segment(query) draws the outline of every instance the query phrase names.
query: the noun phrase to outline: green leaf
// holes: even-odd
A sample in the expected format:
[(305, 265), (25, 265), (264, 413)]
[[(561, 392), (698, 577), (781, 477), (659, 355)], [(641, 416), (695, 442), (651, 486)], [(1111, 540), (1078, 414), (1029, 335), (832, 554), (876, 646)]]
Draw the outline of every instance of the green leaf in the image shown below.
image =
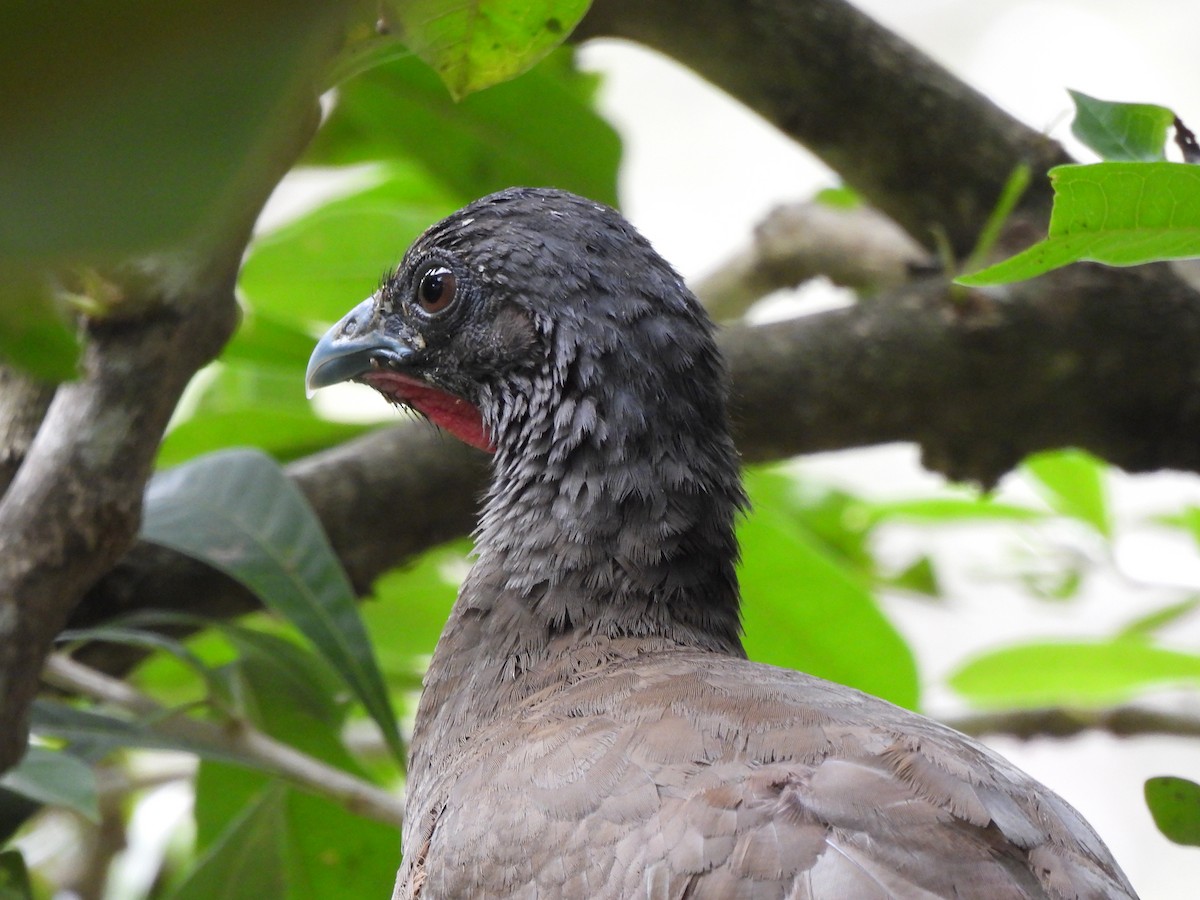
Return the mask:
[(995, 521), (1028, 522), (1046, 519), (1046, 514), (1042, 511), (997, 501), (986, 494), (976, 497), (943, 496), (871, 503), (865, 507), (871, 526), (893, 521), (902, 521), (934, 525), (941, 524), (957, 524), (975, 521)]
[(1105, 642), (1072, 642), (1023, 644), (980, 655), (963, 666), (949, 680), (952, 687), (976, 705), (993, 707), (1014, 706), (1030, 708), (1047, 705), (1097, 707), (1125, 700), (1142, 690), (1173, 685), (1200, 685), (1200, 656), (1161, 648), (1141, 641), (1118, 639)]
[[(427, 193), (436, 187), (450, 204), (440, 215), (478, 197), (514, 185), (552, 185), (616, 206), (621, 143), (616, 131), (593, 109), (598, 77), (577, 71), (571, 50), (563, 48), (521, 77), (453, 104), (431, 71), (417, 60), (404, 58), (364, 73), (339, 90), (337, 103), (309, 150), (308, 162), (325, 165), (386, 162), (425, 174)], [(392, 258), (384, 265), (393, 266), (409, 240), (404, 234), (393, 235)], [(420, 228), (434, 221), (427, 217)]]
[[(60, 633), (58, 640), (67, 643), (106, 642), (166, 653), (201, 678), (210, 698), (215, 697), (220, 703), (227, 703), (230, 699), (224, 691), (224, 686), (209, 666), (180, 641), (152, 629), (152, 624), (167, 622), (174, 624), (186, 623), (193, 627), (204, 627), (211, 624), (200, 617), (178, 616), (168, 620), (169, 613), (149, 612), (92, 628), (68, 630)], [(137, 627), (141, 621), (147, 623), (147, 627)]]
[(289, 619), (344, 680), (377, 723), (395, 754), (403, 754), (390, 701), (357, 607), (354, 592), (307, 501), (274, 461), (256, 451), (219, 452), (157, 475), (148, 487), (142, 537), (202, 560), (246, 585), (271, 609)]
[[(169, 610), (146, 610), (117, 619), (112, 625), (62, 633), (63, 640), (113, 640), (165, 651), (202, 675), (213, 691), (220, 690), (223, 705), (230, 706), (231, 694), (225, 689), (229, 682), (228, 673), (248, 664), (273, 669), (279, 684), (288, 687), (287, 703), (315, 711), (318, 716), (329, 718), (336, 714), (334, 696), (343, 683), (323, 659), (287, 638), (232, 622)], [(210, 630), (223, 636), (238, 656), (215, 670), (183, 644), (152, 629)]]
[(167, 896), (172, 900), (244, 900), (259, 900), (263, 898), (285, 898), (287, 879), (279, 822), (282, 816), (286, 792), (282, 784), (275, 783), (269, 785), (233, 813), (219, 839), (211, 843), (183, 882)]
[(1143, 638), (1148, 637), (1188, 616), (1200, 608), (1200, 596), (1193, 595), (1181, 601), (1169, 604), (1135, 618), (1122, 627), (1117, 636), (1123, 638)]
[(66, 320), (56, 307), (50, 290), (42, 278), (14, 265), (6, 265), (0, 258), (0, 361), (11, 365), (41, 380), (52, 383), (76, 378), (79, 345)]
[(1147, 780), (1144, 787), (1145, 798), (1156, 825), (1162, 834), (1175, 843), (1190, 846), (1200, 846), (1200, 785), (1185, 778), (1170, 776), (1158, 776)]
[(1001, 193), (981, 230), (975, 246), (965, 263), (964, 267), (969, 270), (975, 268), (987, 258), (1002, 232), (1003, 228), (1029, 184), (1031, 176), (1030, 166), (1023, 162), (1015, 167), (1003, 186)]
[[(203, 881), (189, 897), (221, 897), (230, 900), (325, 900), (332, 897), (388, 897), (394, 881), (398, 858), (399, 836), (396, 829), (357, 816), (331, 801), (240, 770), (204, 763), (197, 778), (196, 814), (198, 847), (204, 848), (204, 858), (224, 852), (236, 835), (228, 835), (229, 824), (246, 805), (265, 795), (272, 797), (274, 802), (262, 825), (275, 839), (267, 862), (276, 881), (269, 891), (254, 893), (252, 885), (241, 886), (233, 877), (223, 883), (227, 891), (216, 895), (200, 889), (214, 883)], [(221, 878), (221, 869), (214, 865), (212, 878)]]
[[(246, 312), (237, 331), (222, 353), (221, 359), (225, 363), (240, 363), (253, 366), (268, 366), (275, 369), (303, 372), (313, 349), (314, 335), (311, 329), (297, 326), (296, 322), (311, 317), (303, 296), (299, 296), (284, 315), (276, 315), (255, 309)], [(255, 241), (251, 250), (258, 247), (259, 241)]]
[(886, 583), (893, 587), (925, 595), (934, 598), (940, 597), (942, 592), (932, 560), (929, 556), (920, 556), (900, 572), (885, 579)]
[(1112, 531), (1111, 515), (1108, 504), (1104, 464), (1092, 456), (1079, 450), (1062, 450), (1037, 454), (1026, 459), (1022, 467), (1054, 511), (1089, 524), (1105, 537), (1111, 537)]
[[(238, 446), (251, 445), (284, 462), (303, 457), (351, 439), (365, 432), (370, 426), (327, 421), (307, 411), (292, 411), (253, 406), (230, 411), (199, 414), (177, 425), (162, 442), (157, 463), (164, 467), (179, 464), (203, 455)], [(302, 397), (302, 377), (296, 381), (298, 394)]]
[(411, 164), (390, 164), (377, 170), (378, 181), (361, 190), (323, 205), (295, 221), (254, 241), (241, 271), (239, 286), (256, 313), (293, 322), (298, 315), (319, 322), (335, 322), (353, 305), (375, 291), (383, 275), (395, 268), (408, 244), (429, 225), (461, 205), (461, 200)]
[(1168, 128), (1173, 124), (1175, 116), (1173, 110), (1157, 105), (1103, 101), (1074, 90), (1068, 90), (1077, 110), (1071, 129), (1075, 137), (1107, 161), (1136, 161), (1151, 162), (1163, 160)]
[(151, 723), (131, 720), (75, 708), (62, 703), (43, 699), (35, 701), (32, 708), (31, 730), (38, 735), (81, 744), (93, 749), (106, 752), (126, 748), (136, 748), (180, 751), (241, 766), (260, 769), (268, 768), (266, 763), (220, 746), (205, 743), (161, 731)]
[[(35, 745), (28, 748), (25, 756), (17, 766), (0, 776), (0, 786), (42, 804), (63, 807), (73, 810), (93, 822), (100, 822), (95, 775), (91, 766), (67, 752), (53, 750)], [(0, 900), (5, 896), (0, 889)]]
[(373, 643), (386, 670), (408, 674), (424, 668), (424, 658), (431, 654), (445, 625), (458, 591), (458, 576), (469, 568), (470, 541), (463, 540), (429, 551), (402, 569), (393, 570), (376, 581), (373, 587), (376, 600), (366, 605), (363, 612), (374, 637)]
[(774, 472), (754, 471), (747, 476), (755, 512), (738, 528), (742, 549), (741, 579), (747, 650), (753, 659), (808, 672), (882, 697), (913, 709), (918, 703), (919, 686), (914, 658), (906, 643), (880, 611), (862, 577), (838, 563), (789, 517), (787, 507), (775, 499), (789, 480)]
[(206, 226), (217, 232), (230, 217), (241, 214), (248, 177), (260, 177), (264, 151), (279, 144), (283, 110), (322, 67), (341, 29), (344, 12), (338, 4), (268, 0), (248, 4), (237, 0), (127, 0), (117, 7), (106, 0), (77, 0), (67, 16), (53, 4), (19, 2), (0, 5), (0, 119), (4, 124), (0, 163), (0, 261), (53, 262), (63, 259), (109, 259), (180, 245)]
[[(282, 637), (223, 622), (219, 629), (239, 651), (239, 660), (230, 667), (239, 670), (243, 682), (272, 678), (279, 700), (326, 725), (339, 724), (343, 718), (335, 695), (341, 681), (322, 659)], [(255, 721), (261, 723), (263, 717), (248, 709)], [(243, 699), (247, 696), (243, 688)]]
[(17, 850), (7, 850), (0, 853), (0, 900), (33, 900), (33, 893), (26, 865), (22, 853)]
[(845, 185), (841, 185), (834, 187), (829, 187), (819, 190), (812, 199), (817, 203), (837, 209), (855, 209), (864, 205), (861, 197), (851, 188)]
[(954, 280), (964, 286), (981, 286), (1024, 280), (1076, 261), (1092, 261), (1115, 266), (1127, 266), (1156, 261), (1200, 256), (1200, 166), (1177, 163), (1111, 163), (1057, 166), (1049, 172), (1056, 193), (1047, 238), (1015, 256), (973, 274)]
[(454, 98), (460, 99), (473, 92), (508, 80), (529, 69), (563, 41), (588, 9), (591, 0), (407, 0), (396, 9), (409, 47), (436, 71)]
[[(386, 896), (395, 876), (398, 836), (395, 828), (360, 817), (331, 800), (288, 787), (271, 825), (280, 842), (284, 882), (270, 897), (285, 900), (323, 900), (330, 897), (359, 897)], [(293, 702), (294, 686), (279, 668), (262, 659), (252, 659), (243, 671), (248, 705), (258, 726), (272, 736), (324, 762), (363, 778), (362, 768), (350, 757), (340, 738), (341, 721), (315, 708)], [(251, 771), (206, 762), (201, 765), (196, 788), (197, 843), (202, 848), (220, 840), (227, 823), (242, 806), (271, 785), (273, 780)]]

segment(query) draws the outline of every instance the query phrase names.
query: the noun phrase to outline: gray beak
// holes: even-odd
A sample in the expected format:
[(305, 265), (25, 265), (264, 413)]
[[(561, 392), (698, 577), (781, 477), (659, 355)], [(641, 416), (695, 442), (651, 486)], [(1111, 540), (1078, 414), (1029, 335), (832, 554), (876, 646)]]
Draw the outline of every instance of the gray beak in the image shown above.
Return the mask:
[(308, 363), (305, 379), (306, 394), (311, 397), (316, 389), (354, 379), (384, 364), (392, 366), (407, 360), (415, 353), (415, 347), (400, 338), (386, 333), (381, 329), (382, 322), (375, 314), (375, 299), (371, 297), (363, 301), (326, 332), (316, 345)]

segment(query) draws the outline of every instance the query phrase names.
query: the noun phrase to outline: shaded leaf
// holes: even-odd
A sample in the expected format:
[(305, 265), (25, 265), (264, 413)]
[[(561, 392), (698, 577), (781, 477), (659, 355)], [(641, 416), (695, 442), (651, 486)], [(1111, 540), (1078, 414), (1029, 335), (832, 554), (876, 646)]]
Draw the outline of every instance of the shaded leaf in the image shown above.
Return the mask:
[(33, 894), (28, 872), (23, 856), (19, 850), (7, 850), (0, 853), (0, 900), (33, 900)]
[(460, 99), (473, 92), (508, 80), (529, 69), (565, 40), (591, 4), (589, 0), (406, 0), (396, 8), (408, 46), (437, 72), (452, 95)]
[[(272, 825), (279, 840), (283, 863), (283, 884), (271, 897), (289, 900), (320, 900), (340, 896), (357, 897), (386, 896), (395, 877), (397, 829), (356, 815), (330, 799), (286, 787)], [(279, 667), (257, 659), (244, 669), (248, 708), (252, 708), (255, 721), (266, 733), (316, 758), (362, 778), (363, 770), (350, 756), (340, 739), (341, 721), (313, 707), (292, 703), (293, 687)], [(206, 762), (201, 765), (197, 781), (196, 825), (198, 846), (204, 847), (221, 840), (226, 823), (244, 804), (272, 785), (273, 779), (251, 771)]]
[[(25, 756), (17, 766), (0, 776), (0, 787), (14, 792), (39, 803), (68, 808), (77, 812), (92, 822), (99, 822), (98, 796), (94, 771), (87, 763), (65, 751), (58, 751), (34, 745), (28, 748)], [(5, 896), (0, 889), (0, 900)]]
[(227, 825), (217, 840), (212, 842), (183, 881), (167, 896), (173, 900), (211, 900), (216, 897), (225, 900), (256, 900), (286, 897), (287, 872), (284, 860), (280, 823), (286, 792), (281, 783), (268, 784), (226, 820)]
[(238, 670), (243, 688), (240, 696), (251, 701), (254, 708), (242, 707), (257, 724), (263, 724), (263, 716), (254, 699), (260, 691), (256, 686), (268, 676), (275, 685), (275, 700), (311, 717), (327, 727), (340, 725), (343, 715), (335, 695), (340, 681), (327, 664), (307, 650), (281, 637), (241, 627), (224, 625), (220, 630), (240, 652), (238, 662), (230, 666)]
[(77, 376), (79, 344), (68, 323), (56, 308), (49, 288), (40, 277), (17, 266), (7, 265), (0, 259), (0, 362), (7, 363), (41, 380), (52, 383), (71, 379)]
[(402, 754), (394, 713), (357, 607), (355, 595), (310, 506), (277, 464), (259, 452), (243, 450), (214, 454), (157, 475), (148, 487), (142, 537), (196, 557), (248, 586), (267, 607), (288, 618), (311, 642), (319, 654), (337, 671), (378, 724), (396, 755)]
[(1162, 834), (1175, 843), (1190, 846), (1200, 846), (1200, 785), (1185, 778), (1170, 776), (1157, 776), (1147, 780), (1144, 787), (1145, 798), (1156, 825)]
[(1200, 167), (1182, 163), (1112, 163), (1059, 166), (1049, 171), (1055, 194), (1047, 238), (1013, 257), (975, 273), (955, 279), (957, 284), (979, 286), (1024, 280), (1076, 261), (1090, 261), (1120, 266), (1200, 256)]
[(196, 741), (157, 729), (153, 724), (75, 708), (59, 702), (41, 699), (34, 702), (31, 719), (31, 730), (40, 736), (56, 738), (74, 743), (78, 742), (98, 751), (110, 751), (126, 748), (173, 750), (258, 769), (266, 768), (266, 764), (221, 746)]
[(77, 0), (67, 15), (53, 3), (5, 3), (0, 9), (0, 119), (5, 125), (0, 149), (0, 254), (13, 261), (108, 257), (177, 245), (193, 236), (205, 223), (216, 225), (243, 203), (241, 178), (268, 143), (278, 142), (279, 105), (317, 72), (341, 26), (342, 10), (328, 3), (266, 0), (250, 4), (229, 0), (186, 0), (170, 3), (130, 0), (117, 7), (105, 0)]
[[(221, 703), (228, 703), (229, 699), (220, 680), (214, 677), (213, 669), (185, 646), (183, 642), (148, 627), (136, 627), (139, 620), (148, 622), (162, 621), (162, 617), (142, 616), (91, 628), (67, 630), (59, 634), (59, 641), (70, 643), (94, 642), (106, 642), (166, 653), (181, 663), (201, 678), (211, 698), (215, 696)], [(198, 617), (185, 617), (188, 625), (203, 626), (210, 623)], [(184, 617), (177, 617), (176, 623), (186, 621)]]
[(1068, 90), (1076, 109), (1072, 130), (1074, 136), (1104, 159), (1110, 161), (1160, 161), (1165, 159), (1164, 152), (1168, 129), (1174, 121), (1174, 113), (1168, 108), (1150, 104), (1111, 102), (1097, 99), (1077, 91)]
[(1013, 646), (977, 656), (951, 676), (949, 684), (976, 705), (1032, 707), (1047, 705), (1070, 705), (1096, 707), (1124, 700), (1145, 689), (1184, 684), (1195, 686), (1200, 683), (1200, 656), (1170, 650), (1139, 641), (1119, 639), (1105, 642), (1076, 642), (1032, 643)]

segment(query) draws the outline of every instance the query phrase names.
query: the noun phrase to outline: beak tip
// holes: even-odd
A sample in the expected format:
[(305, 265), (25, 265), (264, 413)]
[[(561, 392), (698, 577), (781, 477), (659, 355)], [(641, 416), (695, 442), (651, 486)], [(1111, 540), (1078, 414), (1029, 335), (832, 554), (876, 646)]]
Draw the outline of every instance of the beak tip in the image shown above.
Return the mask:
[(334, 336), (338, 326), (336, 326), (325, 333), (314, 348), (307, 365), (304, 380), (306, 398), (311, 399), (319, 388), (325, 387), (336, 382), (329, 377), (328, 371), (322, 376), (322, 369), (326, 369), (328, 363), (337, 359), (340, 354), (334, 344)]
[(311, 400), (316, 390), (359, 377), (377, 365), (379, 357), (400, 361), (410, 358), (414, 351), (412, 346), (399, 337), (383, 333), (372, 324), (374, 298), (367, 298), (322, 336), (314, 348), (307, 365), (304, 382), (306, 395)]

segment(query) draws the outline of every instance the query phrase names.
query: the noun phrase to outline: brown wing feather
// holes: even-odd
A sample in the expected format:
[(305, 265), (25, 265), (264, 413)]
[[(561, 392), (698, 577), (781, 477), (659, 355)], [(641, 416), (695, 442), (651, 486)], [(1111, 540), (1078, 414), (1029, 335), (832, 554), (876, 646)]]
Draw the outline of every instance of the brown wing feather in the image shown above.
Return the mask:
[(619, 674), (602, 668), (528, 705), (520, 718), (500, 723), (474, 739), (453, 771), (444, 772), (434, 792), (438, 810), (420, 886), (420, 898), (462, 897), (593, 898), (793, 898), (799, 900), (938, 898), (1097, 900), (1135, 896), (1088, 825), (1068, 805), (974, 741), (881, 701), (805, 675), (689, 650), (621, 661)]

